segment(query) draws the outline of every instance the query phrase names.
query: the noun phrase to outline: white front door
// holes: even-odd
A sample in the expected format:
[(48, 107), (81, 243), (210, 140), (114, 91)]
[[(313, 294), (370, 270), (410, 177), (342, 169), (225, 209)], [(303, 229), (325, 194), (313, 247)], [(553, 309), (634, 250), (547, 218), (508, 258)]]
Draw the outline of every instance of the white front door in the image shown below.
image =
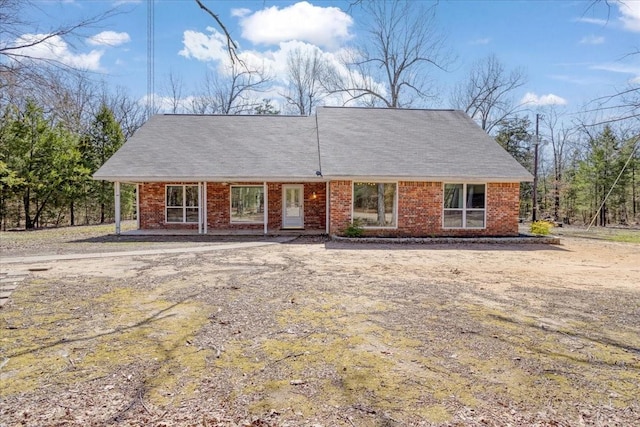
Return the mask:
[(283, 185), (283, 228), (304, 228), (303, 186), (302, 185)]

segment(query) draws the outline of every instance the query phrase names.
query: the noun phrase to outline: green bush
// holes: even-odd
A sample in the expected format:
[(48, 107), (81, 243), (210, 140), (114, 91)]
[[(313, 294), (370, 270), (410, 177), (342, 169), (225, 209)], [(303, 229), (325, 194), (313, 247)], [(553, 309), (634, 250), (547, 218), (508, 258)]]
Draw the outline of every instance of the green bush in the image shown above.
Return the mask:
[(539, 220), (541, 221), (536, 221), (531, 224), (531, 233), (535, 235), (545, 235), (545, 236), (550, 234), (551, 230), (554, 226), (554, 222), (543, 220)]
[(349, 226), (345, 228), (344, 233), (346, 237), (354, 238), (361, 237), (364, 235), (364, 230), (362, 226), (362, 223), (360, 219), (356, 218), (352, 222)]

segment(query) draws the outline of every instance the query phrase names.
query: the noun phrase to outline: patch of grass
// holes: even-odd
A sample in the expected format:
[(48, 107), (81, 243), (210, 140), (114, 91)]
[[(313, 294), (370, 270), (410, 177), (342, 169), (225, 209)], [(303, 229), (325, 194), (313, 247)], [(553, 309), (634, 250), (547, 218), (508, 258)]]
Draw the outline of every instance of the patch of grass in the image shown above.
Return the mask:
[(640, 231), (636, 232), (632, 232), (626, 233), (622, 232), (611, 236), (607, 239), (617, 242), (632, 243), (640, 243)]
[(564, 227), (557, 230), (559, 235), (574, 237), (586, 238), (627, 243), (640, 243), (640, 230), (632, 229), (624, 229), (605, 227), (592, 227), (588, 232), (586, 228)]

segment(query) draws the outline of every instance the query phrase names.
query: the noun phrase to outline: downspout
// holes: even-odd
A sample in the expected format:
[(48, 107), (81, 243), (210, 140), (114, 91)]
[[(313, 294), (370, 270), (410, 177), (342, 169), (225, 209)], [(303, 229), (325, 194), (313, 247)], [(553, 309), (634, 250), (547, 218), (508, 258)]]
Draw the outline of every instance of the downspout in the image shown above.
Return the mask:
[(115, 231), (116, 235), (120, 235), (121, 231), (121, 209), (120, 182), (114, 182), (114, 194), (115, 226)]

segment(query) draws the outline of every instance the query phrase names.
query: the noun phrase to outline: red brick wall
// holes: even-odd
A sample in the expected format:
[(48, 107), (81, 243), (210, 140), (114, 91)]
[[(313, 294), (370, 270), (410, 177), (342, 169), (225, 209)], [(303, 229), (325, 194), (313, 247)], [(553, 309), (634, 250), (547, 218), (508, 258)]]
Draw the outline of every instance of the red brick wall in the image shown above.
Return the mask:
[[(366, 235), (391, 236), (514, 236), (518, 234), (519, 194), (519, 183), (489, 183), (487, 187), (486, 228), (481, 230), (462, 230), (442, 229), (442, 220), (443, 184), (439, 182), (414, 182), (400, 181), (398, 185), (397, 229), (366, 229)], [(194, 184), (177, 182), (173, 183), (140, 183), (140, 229), (197, 229), (197, 224), (166, 224), (165, 219), (165, 185), (170, 184)], [(219, 183), (207, 183), (207, 215), (209, 232), (237, 230), (254, 230), (261, 233), (264, 228), (263, 224), (230, 224), (230, 186)], [(352, 203), (352, 181), (333, 181), (328, 184), (331, 202), (330, 211), (330, 234), (340, 235), (351, 221)], [(326, 194), (325, 183), (304, 183), (304, 212), (305, 230), (316, 230), (323, 233), (326, 225)], [(268, 230), (272, 233), (279, 231), (282, 227), (282, 183), (268, 183)], [(260, 183), (239, 183), (247, 185), (263, 185)]]
[(351, 223), (352, 203), (352, 181), (331, 181), (329, 184), (330, 213), (329, 230), (329, 234), (341, 235), (343, 230)]
[(175, 182), (169, 183), (142, 183), (138, 186), (140, 190), (139, 201), (140, 229), (198, 229), (197, 223), (184, 224), (166, 223), (165, 202), (166, 184), (183, 185), (192, 185), (195, 183)]
[[(140, 206), (140, 229), (198, 229), (198, 224), (185, 224), (165, 223), (165, 191), (166, 185), (174, 184), (179, 185), (183, 184), (194, 185), (194, 183), (174, 182), (165, 182), (161, 183), (144, 183), (140, 184), (139, 202)], [(254, 230), (261, 232), (265, 229), (263, 224), (230, 224), (230, 186), (219, 183), (208, 182), (207, 187), (207, 224), (209, 232), (237, 230)], [(299, 183), (304, 185), (304, 214), (305, 230), (317, 230), (322, 233), (325, 229), (326, 217), (326, 196), (325, 183)], [(282, 183), (268, 183), (268, 232), (276, 232), (282, 228)], [(236, 183), (242, 185), (264, 185), (261, 183)]]
[[(400, 181), (398, 187), (397, 228), (381, 229), (365, 229), (365, 234), (372, 236), (414, 236), (419, 237), (442, 236), (518, 236), (519, 195), (519, 183), (488, 183), (487, 189), (486, 228), (478, 230), (468, 229), (442, 229), (443, 199), (443, 182), (414, 182)], [(330, 234), (341, 235), (343, 230), (351, 222), (352, 202), (352, 181), (337, 181), (330, 183), (330, 196), (331, 200), (330, 215)]]

